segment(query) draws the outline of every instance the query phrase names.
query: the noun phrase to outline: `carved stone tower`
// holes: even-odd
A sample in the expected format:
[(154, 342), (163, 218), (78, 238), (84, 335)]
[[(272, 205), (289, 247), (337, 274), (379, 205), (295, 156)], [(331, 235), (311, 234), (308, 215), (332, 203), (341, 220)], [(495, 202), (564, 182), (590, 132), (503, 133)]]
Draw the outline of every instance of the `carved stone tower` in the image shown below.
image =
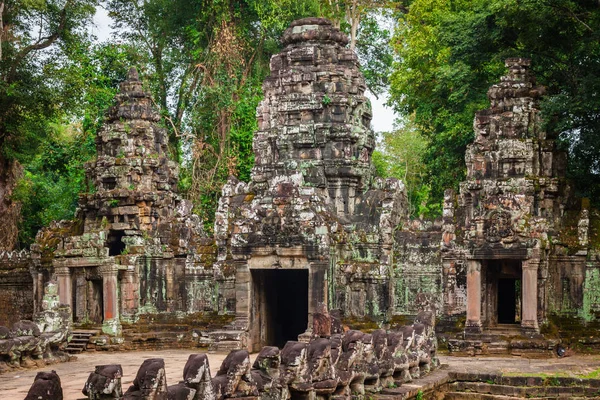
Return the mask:
[(198, 217), (191, 214), (191, 204), (177, 196), (178, 165), (167, 157), (167, 131), (159, 125), (160, 116), (153, 106), (151, 96), (144, 91), (136, 70), (132, 68), (126, 81), (122, 82), (114, 106), (108, 111), (105, 123), (96, 138), (97, 160), (86, 164), (86, 175), (92, 190), (80, 196), (76, 220), (70, 223), (62, 222), (40, 232), (32, 249), (40, 258), (39, 283), (53, 276), (57, 278), (60, 302), (72, 306), (75, 323), (103, 324), (104, 333), (119, 335), (121, 327), (121, 320), (134, 321), (145, 312), (172, 312), (185, 310), (188, 303), (178, 285), (185, 285), (186, 266), (193, 270), (195, 244), (205, 238)]
[(508, 74), (488, 91), (491, 107), (477, 114), (474, 121), (475, 139), (466, 151), (467, 180), (460, 185), (459, 207), (464, 221), (459, 221), (460, 240), (465, 250), (467, 269), (467, 332), (480, 332), (483, 326), (493, 327), (499, 324), (520, 324), (525, 331), (539, 331), (539, 321), (544, 317), (545, 289), (548, 266), (549, 237), (560, 225), (564, 206), (563, 202), (564, 182), (558, 178), (564, 175), (565, 157), (555, 148), (555, 141), (542, 129), (538, 102), (544, 88), (537, 86), (529, 69), (531, 60), (518, 58), (506, 59)]
[(266, 344), (282, 344), (305, 333), (310, 334), (313, 314), (318, 310), (339, 308), (344, 316), (384, 318), (391, 302), (390, 279), (394, 228), (405, 211), (405, 194), (403, 185), (396, 180), (374, 179), (371, 158), (374, 145), (374, 135), (370, 127), (371, 115), (370, 105), (364, 94), (366, 88), (356, 54), (345, 46), (349, 40), (326, 19), (308, 18), (293, 22), (283, 35), (283, 51), (271, 58), (271, 73), (263, 85), (265, 96), (257, 111), (259, 129), (254, 136), (255, 167), (249, 185), (233, 179), (223, 188), (215, 223), (215, 237), (219, 248), (216, 274), (220, 290), (220, 312), (235, 311), (236, 321), (225, 331), (214, 334), (225, 347), (240, 344), (255, 350)]
[(356, 54), (350, 49), (345, 47), (348, 42), (347, 36), (333, 27), (328, 20), (312, 18), (294, 21), (282, 37), (283, 51), (271, 58), (271, 73), (263, 84), (264, 98), (257, 110), (259, 130), (255, 135), (254, 146), (256, 161), (252, 176), (255, 190), (262, 191), (267, 190), (270, 180), (277, 176), (287, 176), (301, 172), (306, 186), (315, 187), (320, 196), (329, 197), (338, 215), (353, 215), (356, 196), (370, 187), (373, 170), (371, 156), (374, 146), (374, 135), (370, 125), (372, 116), (369, 100), (365, 97), (366, 83), (360, 71)]

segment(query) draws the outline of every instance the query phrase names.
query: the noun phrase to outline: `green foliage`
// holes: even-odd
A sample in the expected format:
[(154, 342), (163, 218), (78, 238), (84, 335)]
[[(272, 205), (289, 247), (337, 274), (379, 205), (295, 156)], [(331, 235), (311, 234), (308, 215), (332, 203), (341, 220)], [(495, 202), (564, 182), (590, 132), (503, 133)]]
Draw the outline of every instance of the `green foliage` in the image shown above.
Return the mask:
[(449, 2), (442, 0), (415, 0), (410, 3), (408, 13), (402, 15), (394, 40), (394, 48), (398, 57), (391, 80), (392, 103), (399, 113), (414, 114), (417, 127), (431, 142), (424, 157), (432, 190), (432, 200), (439, 203), (446, 188), (455, 187), (465, 177), (464, 154), (466, 145), (473, 140), (472, 122), (475, 111), (488, 107), (486, 93), (489, 86), (497, 81), (504, 72), (503, 60), (508, 57), (530, 57), (539, 82), (548, 87), (548, 96), (542, 107), (550, 131), (559, 133), (570, 146), (571, 153), (570, 168), (582, 194), (591, 195), (600, 191), (600, 144), (597, 94), (600, 87), (600, 64), (598, 40), (600, 36), (600, 10), (595, 1), (545, 0), (514, 1), (510, 0), (473, 0)]
[(393, 26), (393, 18), (390, 14), (389, 10), (384, 9), (367, 13), (361, 20), (357, 35), (356, 49), (361, 65), (361, 69), (370, 92), (377, 96), (385, 92), (389, 85), (389, 78), (392, 72), (393, 60), (393, 50), (390, 44), (392, 34), (386, 25)]
[(437, 215), (440, 211), (437, 204), (432, 204), (428, 201), (431, 188), (426, 181), (427, 166), (422, 162), (430, 141), (418, 132), (411, 119), (406, 119), (396, 131), (382, 133), (382, 142), (379, 149), (373, 153), (373, 162), (375, 166), (377, 175), (384, 178), (393, 177), (402, 180), (406, 186), (410, 206), (409, 213), (412, 217), (419, 217)]
[[(256, 107), (262, 98), (261, 85), (268, 72), (270, 56), (280, 50), (280, 36), (293, 20), (308, 16), (336, 15), (334, 3), (315, 0), (207, 0), (109, 0), (107, 6), (121, 38), (138, 50), (141, 74), (150, 84), (150, 88), (166, 120), (166, 126), (170, 133), (170, 141), (176, 155), (186, 154), (180, 160), (183, 165), (179, 187), (195, 204), (195, 209), (202, 217), (208, 231), (212, 230), (214, 214), (222, 186), (231, 174), (244, 181), (248, 181), (253, 163), (252, 138), (256, 128)], [(374, 92), (379, 92), (385, 84), (391, 61), (391, 53), (388, 44), (390, 32), (379, 28), (374, 15), (364, 18), (364, 29), (360, 30), (358, 44), (367, 78)], [(326, 106), (331, 99), (327, 96), (323, 101)]]
[(73, 46), (85, 40), (86, 36), (82, 29), (90, 21), (95, 9), (96, 0), (74, 0), (67, 2), (56, 0), (23, 1), (19, 0), (7, 0), (1, 17), (4, 27), (0, 39), (0, 149), (3, 156), (8, 159), (17, 159), (21, 162), (25, 162), (36, 154), (37, 149), (49, 132), (48, 124), (65, 115), (67, 111), (76, 104), (80, 88), (69, 85), (69, 77), (75, 67), (69, 57)]
[[(95, 136), (104, 119), (104, 114), (113, 101), (118, 85), (126, 77), (127, 67), (132, 61), (129, 51), (126, 47), (106, 44), (90, 47), (84, 41), (71, 46), (70, 62), (74, 65), (65, 83), (77, 88), (77, 101), (64, 111), (66, 115), (55, 123), (48, 119), (44, 123), (44, 136), (36, 138), (40, 143), (36, 152), (26, 159), (24, 178), (19, 182), (13, 198), (22, 203), (22, 215), (19, 227), (19, 240), (22, 247), (31, 244), (38, 230), (54, 220), (69, 219), (73, 218), (79, 193), (94, 190), (86, 181), (83, 164), (95, 156)], [(79, 119), (82, 123), (72, 123), (68, 119)]]
[[(224, 2), (228, 7), (216, 6), (208, 11), (212, 16), (206, 19), (212, 30), (208, 42), (202, 44), (204, 51), (198, 55), (198, 62), (202, 67), (198, 78), (201, 83), (194, 92), (195, 103), (187, 111), (184, 123), (190, 131), (190, 145), (192, 156), (183, 173), (180, 188), (187, 190), (187, 196), (194, 201), (196, 211), (202, 218), (208, 231), (212, 230), (214, 215), (222, 187), (229, 176), (234, 175), (244, 181), (249, 181), (254, 159), (252, 148), (253, 133), (257, 130), (256, 109), (262, 97), (261, 85), (269, 70), (270, 56), (279, 50), (279, 37), (292, 20), (313, 14), (319, 3), (311, 0), (297, 2), (287, 1), (279, 2), (259, 0), (244, 2)], [(198, 27), (194, 27), (197, 38), (204, 37)]]
[(95, 154), (94, 134), (83, 132), (71, 126), (59, 125), (53, 125), (54, 132), (41, 146), (41, 150), (26, 166), (24, 177), (19, 182), (13, 194), (13, 199), (22, 203), (22, 216), (19, 232), (19, 240), (22, 246), (32, 243), (38, 230), (55, 220), (72, 219), (77, 205), (78, 193), (86, 191), (85, 175), (82, 164)]

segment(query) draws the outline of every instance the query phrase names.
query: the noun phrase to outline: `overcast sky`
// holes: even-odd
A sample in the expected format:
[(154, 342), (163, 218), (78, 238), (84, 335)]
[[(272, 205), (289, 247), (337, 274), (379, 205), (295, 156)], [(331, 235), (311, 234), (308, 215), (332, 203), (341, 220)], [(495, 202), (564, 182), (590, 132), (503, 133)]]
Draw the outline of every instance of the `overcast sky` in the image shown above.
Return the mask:
[[(378, 100), (367, 91), (367, 95), (371, 101), (373, 112), (372, 128), (377, 132), (391, 131), (393, 128), (393, 124), (395, 119), (395, 115), (391, 108), (387, 107), (384, 105), (387, 99), (387, 95), (381, 95)], [(100, 41), (104, 41), (109, 39), (111, 31), (110, 25), (112, 21), (104, 8), (98, 7), (94, 18), (95, 26), (91, 28), (93, 33), (97, 36)]]

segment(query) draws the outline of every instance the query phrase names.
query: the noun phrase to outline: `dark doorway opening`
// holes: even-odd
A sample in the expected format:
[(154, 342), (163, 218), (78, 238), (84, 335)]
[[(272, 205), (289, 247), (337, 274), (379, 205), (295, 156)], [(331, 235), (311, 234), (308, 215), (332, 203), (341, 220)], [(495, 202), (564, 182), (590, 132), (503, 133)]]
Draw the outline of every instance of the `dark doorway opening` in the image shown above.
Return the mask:
[(103, 281), (100, 279), (95, 279), (90, 281), (88, 297), (90, 300), (88, 304), (89, 321), (98, 324), (103, 322)]
[(287, 341), (298, 340), (298, 335), (306, 331), (308, 324), (308, 270), (304, 269), (285, 270), (275, 269), (267, 269), (263, 270), (251, 270), (254, 294), (254, 301), (253, 308), (254, 316), (252, 329), (253, 347), (269, 345), (283, 347)]
[(126, 246), (122, 239), (125, 235), (124, 231), (120, 230), (110, 230), (107, 240), (107, 247), (109, 247), (109, 256), (116, 256), (121, 254), (125, 250)]
[(521, 288), (522, 273), (521, 260), (503, 259), (497, 260), (489, 260), (483, 265), (482, 272), (482, 281), (484, 285), (482, 296), (483, 323), (488, 327), (493, 327), (499, 324), (519, 324), (521, 320), (522, 301)]
[(507, 278), (500, 278), (498, 281), (498, 306), (497, 311), (498, 319), (498, 323), (503, 324), (512, 324), (516, 323), (517, 311), (517, 288), (521, 285), (517, 285), (517, 279)]

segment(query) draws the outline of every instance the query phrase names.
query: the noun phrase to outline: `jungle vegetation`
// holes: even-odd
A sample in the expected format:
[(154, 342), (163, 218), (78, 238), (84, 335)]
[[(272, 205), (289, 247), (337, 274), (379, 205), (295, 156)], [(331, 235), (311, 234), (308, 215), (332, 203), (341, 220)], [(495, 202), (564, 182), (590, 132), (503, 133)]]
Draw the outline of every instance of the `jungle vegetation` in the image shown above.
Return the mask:
[[(0, 0), (0, 212), (5, 222), (0, 228), (0, 248), (25, 248), (34, 240), (37, 230), (55, 220), (73, 218), (79, 193), (94, 189), (86, 186), (82, 165), (94, 157), (94, 139), (112, 99), (129, 66), (136, 66), (161, 111), (164, 127), (168, 130), (171, 156), (181, 164), (180, 189), (193, 203), (210, 231), (221, 186), (231, 173), (247, 181), (253, 164), (252, 135), (256, 127), (255, 110), (261, 98), (261, 84), (268, 72), (270, 57), (280, 50), (279, 37), (292, 20), (309, 16), (325, 16), (349, 34), (373, 96), (389, 95), (388, 103), (399, 116), (394, 131), (380, 133), (381, 147), (373, 156), (379, 175), (403, 178), (408, 188), (412, 217), (439, 215), (443, 190), (456, 187), (465, 175), (464, 150), (473, 137), (472, 122), (475, 111), (488, 107), (486, 91), (505, 72), (503, 61), (506, 57), (531, 57), (539, 83), (547, 87), (547, 95), (542, 105), (547, 132), (557, 136), (569, 156), (569, 174), (579, 195), (599, 199), (600, 187), (600, 3), (595, 0), (111, 0)], [(110, 39), (99, 41), (89, 29), (99, 6), (106, 10), (113, 21)]]

